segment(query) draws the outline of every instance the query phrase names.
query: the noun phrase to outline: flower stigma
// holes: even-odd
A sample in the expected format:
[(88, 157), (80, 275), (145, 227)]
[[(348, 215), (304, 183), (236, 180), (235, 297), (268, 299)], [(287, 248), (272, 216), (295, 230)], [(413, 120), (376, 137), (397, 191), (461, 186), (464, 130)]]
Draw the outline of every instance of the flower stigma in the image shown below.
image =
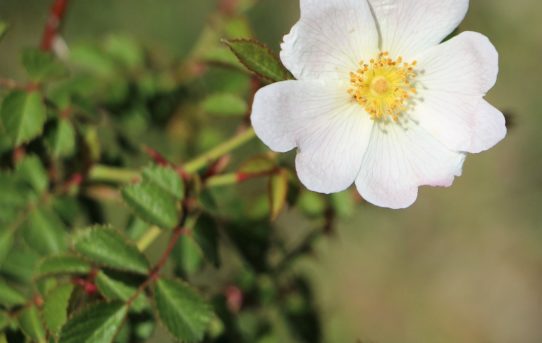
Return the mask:
[(348, 92), (359, 104), (365, 108), (372, 120), (379, 121), (387, 120), (389, 117), (397, 123), (402, 113), (406, 111), (411, 103), (412, 97), (417, 93), (414, 83), (416, 75), (415, 67), (417, 64), (416, 60), (410, 63), (404, 62), (402, 56), (395, 59), (390, 58), (388, 52), (381, 52), (376, 59), (372, 59), (367, 63), (361, 60), (358, 70), (350, 73), (350, 81), (351, 85)]

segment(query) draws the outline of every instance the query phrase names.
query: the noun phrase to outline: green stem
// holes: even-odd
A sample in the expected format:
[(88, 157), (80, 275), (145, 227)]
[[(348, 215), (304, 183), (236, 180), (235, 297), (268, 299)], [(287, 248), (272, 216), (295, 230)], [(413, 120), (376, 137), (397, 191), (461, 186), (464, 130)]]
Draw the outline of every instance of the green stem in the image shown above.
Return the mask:
[(221, 144), (213, 149), (194, 159), (188, 162), (183, 166), (185, 171), (189, 173), (194, 173), (208, 165), (211, 162), (232, 151), (248, 142), (255, 137), (255, 133), (253, 129), (249, 128), (244, 132)]
[(139, 178), (139, 172), (132, 170), (123, 168), (106, 166), (104, 165), (95, 165), (90, 171), (88, 177), (89, 180), (103, 182), (128, 183), (132, 182)]
[[(255, 137), (255, 131), (251, 128), (223, 143), (211, 150), (188, 162), (183, 166), (185, 171), (188, 173), (194, 173), (205, 167), (211, 162), (232, 151), (248, 142)], [(116, 167), (112, 167), (103, 165), (94, 165), (90, 171), (88, 176), (88, 180), (102, 182), (125, 183), (130, 183), (139, 178), (139, 172), (140, 171)]]
[(237, 173), (229, 173), (231, 174), (226, 174), (214, 176), (210, 178), (207, 180), (205, 185), (210, 188), (226, 186), (239, 183), (240, 182)]
[(137, 247), (140, 251), (144, 251), (159, 237), (162, 232), (162, 231), (159, 227), (155, 226), (151, 226), (143, 235), (137, 242)]

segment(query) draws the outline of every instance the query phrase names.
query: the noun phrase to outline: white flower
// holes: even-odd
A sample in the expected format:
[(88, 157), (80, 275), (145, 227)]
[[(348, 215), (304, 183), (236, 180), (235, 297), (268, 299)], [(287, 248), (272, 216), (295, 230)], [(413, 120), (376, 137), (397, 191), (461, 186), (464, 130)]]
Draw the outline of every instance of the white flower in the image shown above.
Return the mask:
[(263, 88), (256, 95), (253, 107), (252, 124), (259, 138), (274, 151), (285, 152), (297, 147), (296, 168), (301, 182), (312, 191), (330, 193), (344, 190), (354, 183), (362, 197), (379, 207), (408, 208), (416, 199), (419, 185), (450, 186), (461, 173), (466, 153), (476, 153), (489, 149), (506, 136), (504, 115), (482, 98), (495, 83), (498, 71), (498, 55), (494, 47), (485, 36), (472, 32), (465, 32), (440, 44), (461, 22), (468, 10), (468, 0), (301, 0), (301, 19), (284, 39), (280, 56), (284, 64), (298, 80), (279, 82)]

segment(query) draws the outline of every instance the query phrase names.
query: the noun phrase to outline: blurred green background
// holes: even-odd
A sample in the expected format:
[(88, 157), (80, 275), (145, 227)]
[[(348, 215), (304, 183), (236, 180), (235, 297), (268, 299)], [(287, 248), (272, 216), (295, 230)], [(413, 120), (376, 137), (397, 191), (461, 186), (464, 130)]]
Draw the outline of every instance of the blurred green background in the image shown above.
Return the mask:
[[(383, 210), (369, 205), (360, 205), (352, 219), (341, 223), (334, 238), (320, 242), (315, 258), (298, 267), (310, 272), (315, 282), (319, 304), (324, 316), (326, 342), (430, 343), (451, 342), (542, 343), (542, 144), (540, 132), (542, 128), (542, 23), (540, 19), (542, 3), (536, 0), (473, 0), (467, 18), (459, 29), (482, 32), (490, 38), (500, 52), (501, 71), (499, 81), (488, 97), (493, 104), (512, 115), (512, 127), (506, 140), (490, 151), (468, 159), (462, 176), (451, 189), (422, 189), (417, 204), (404, 211)], [(64, 36), (68, 44), (84, 41), (98, 41), (110, 32), (132, 35), (156, 52), (183, 57), (196, 41), (217, 1), (205, 0), (73, 0), (64, 29)], [(17, 78), (22, 74), (18, 53), (21, 47), (38, 45), (50, 0), (0, 0), (0, 19), (10, 23), (12, 30), (0, 46), (0, 75)], [(257, 37), (275, 49), (298, 17), (298, 2), (294, 0), (261, 0), (249, 13)], [(278, 222), (283, 230), (295, 230), (296, 213), (287, 213)]]

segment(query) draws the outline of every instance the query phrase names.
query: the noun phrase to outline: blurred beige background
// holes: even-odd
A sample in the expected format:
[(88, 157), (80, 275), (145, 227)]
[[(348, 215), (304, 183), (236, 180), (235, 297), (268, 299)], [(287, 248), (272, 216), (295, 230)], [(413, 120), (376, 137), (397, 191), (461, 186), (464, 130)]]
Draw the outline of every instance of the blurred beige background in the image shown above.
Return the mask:
[[(359, 206), (353, 218), (340, 224), (336, 237), (319, 244), (317, 258), (299, 267), (309, 271), (316, 282), (320, 307), (324, 313), (326, 342), (425, 343), (471, 342), (512, 343), (542, 343), (542, 27), (542, 2), (535, 0), (472, 0), (469, 15), (459, 29), (478, 31), (488, 35), (501, 54), (499, 82), (487, 97), (494, 105), (513, 114), (513, 126), (506, 140), (491, 151), (468, 158), (463, 175), (451, 189), (422, 189), (417, 204), (403, 211), (382, 210), (368, 205)], [(165, 48), (181, 56), (186, 53), (195, 40), (215, 2), (208, 0), (75, 0), (66, 25), (67, 42), (95, 39), (108, 32), (126, 32), (159, 49)], [(0, 46), (0, 75), (20, 76), (17, 51), (20, 47), (36, 45), (49, 0), (0, 0), (0, 18), (12, 23), (12, 32)], [(277, 50), (281, 38), (298, 18), (298, 0), (263, 0), (249, 13), (258, 37)], [(295, 215), (285, 215), (280, 223), (286, 229)]]

